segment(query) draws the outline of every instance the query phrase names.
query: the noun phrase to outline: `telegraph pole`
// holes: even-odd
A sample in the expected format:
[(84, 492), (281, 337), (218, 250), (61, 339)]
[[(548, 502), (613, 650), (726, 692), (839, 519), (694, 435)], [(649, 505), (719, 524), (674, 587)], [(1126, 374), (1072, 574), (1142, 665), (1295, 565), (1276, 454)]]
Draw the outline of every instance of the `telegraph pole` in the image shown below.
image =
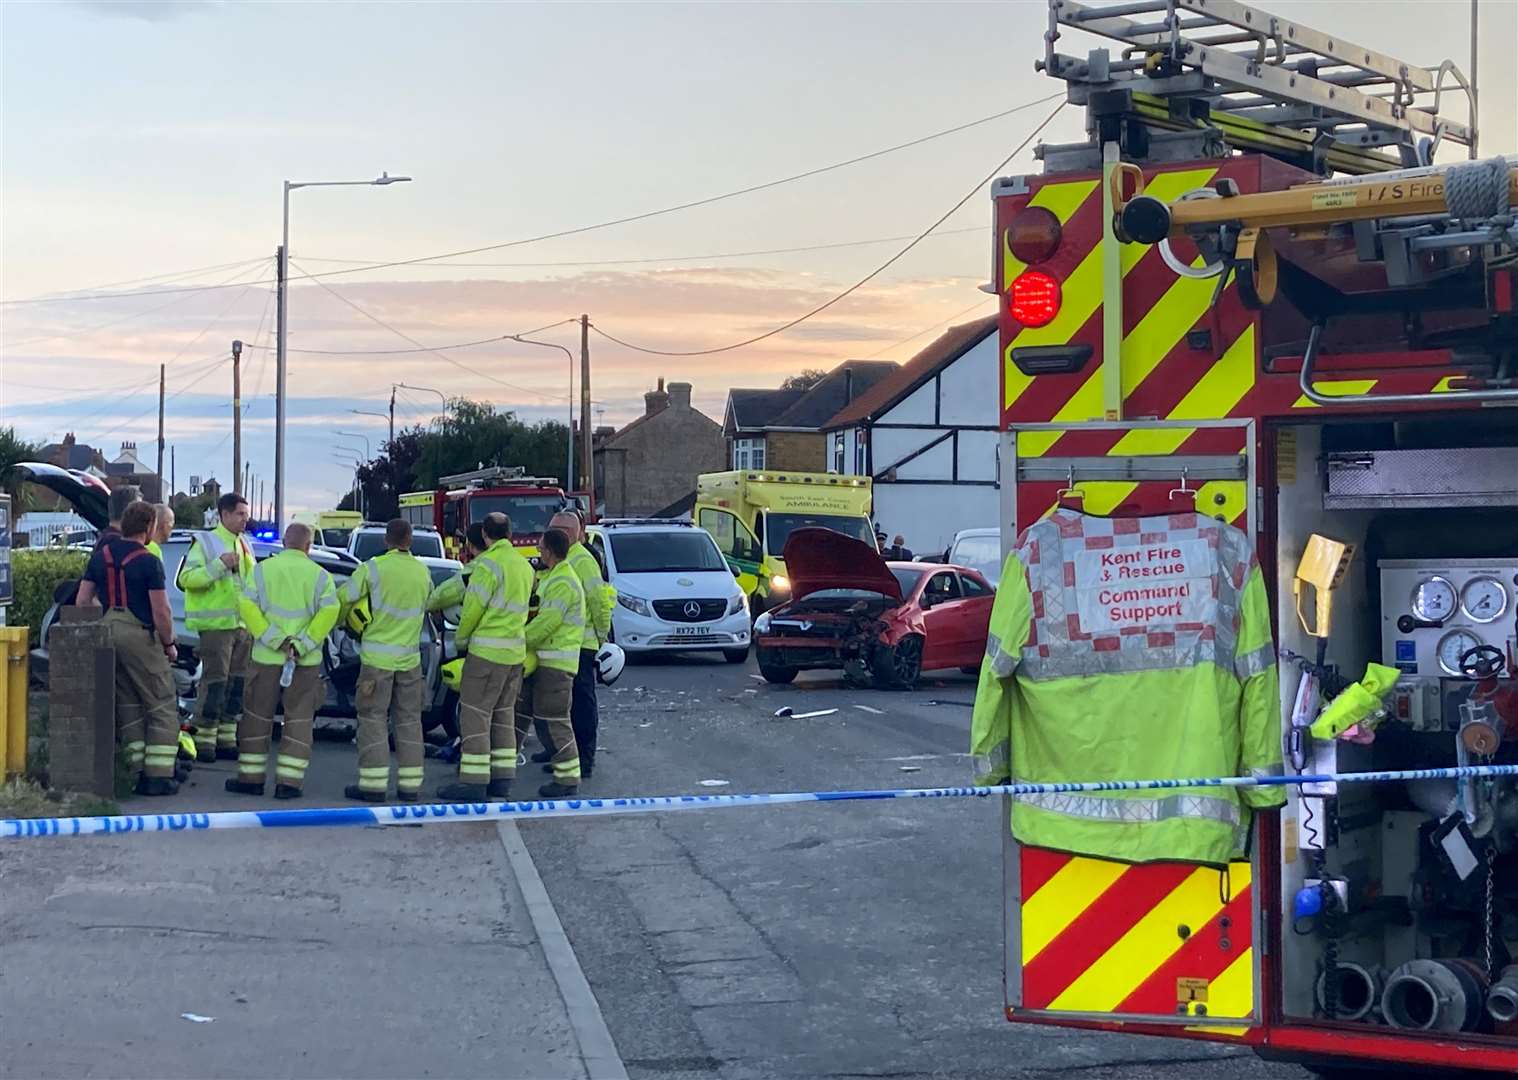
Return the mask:
[(160, 376), (156, 470), (160, 492), (162, 497), (163, 479), (163, 463), (165, 444), (164, 428), (165, 420), (165, 376), (166, 364), (160, 364)]
[(581, 327), (581, 392), (580, 421), (582, 440), (581, 467), (583, 482), (581, 489), (589, 494), (589, 509), (592, 516), (595, 511), (595, 500), (593, 466), (593, 444), (590, 418), (591, 404), (590, 381), (590, 358), (588, 340), (589, 323), (588, 315), (582, 314), (580, 321)]
[(176, 468), (176, 461), (175, 448), (170, 446), (170, 458), (171, 468), (169, 497), (164, 501), (172, 506), (172, 497), (177, 491)]
[(232, 404), (233, 444), (232, 475), (237, 476), (241, 468), (242, 458), (241, 434), (240, 360), (243, 344), (240, 340), (233, 340), (232, 345), (232, 373), (233, 391)]
[(392, 390), (389, 405), (389, 443), (393, 444), (395, 436), (394, 429), (394, 422), (396, 395), (396, 384), (392, 384)]

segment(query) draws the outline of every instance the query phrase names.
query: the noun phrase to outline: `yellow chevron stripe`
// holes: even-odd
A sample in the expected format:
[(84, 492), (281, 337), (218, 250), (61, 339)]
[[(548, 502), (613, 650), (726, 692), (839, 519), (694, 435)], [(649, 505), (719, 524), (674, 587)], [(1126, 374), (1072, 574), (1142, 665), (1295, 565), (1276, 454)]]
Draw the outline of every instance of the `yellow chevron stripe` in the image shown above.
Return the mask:
[[(1106, 516), (1114, 512), (1136, 489), (1138, 484), (1134, 482), (1114, 481), (1080, 481), (1076, 486), (1084, 495), (1082, 506), (1084, 512), (1095, 515)], [(1060, 507), (1057, 499), (1040, 517), (1047, 517)]]
[[(1124, 339), (1122, 347), (1122, 381), (1125, 400), (1146, 379), (1208, 308), (1216, 281), (1179, 278)], [(1051, 419), (1058, 421), (1079, 421), (1103, 416), (1101, 369), (1097, 365), (1074, 394)], [(1215, 175), (1216, 169), (1199, 169), (1158, 175), (1147, 190), (1167, 201), (1204, 185)], [(1017, 344), (1057, 344), (1066, 342), (1100, 303), (1099, 245), (1077, 271), (1092, 261), (1092, 287), (1096, 291), (1087, 314), (1058, 341), (1024, 340), (1026, 332), (1018, 337)], [(1043, 456), (1060, 436), (1055, 432), (1032, 437), (1020, 452), (1029, 457)], [(1124, 279), (1148, 250), (1146, 245), (1128, 244), (1120, 247), (1120, 258)], [(1010, 389), (1012, 373), (1016, 371), (1007, 356), (1007, 383)], [(1068, 286), (1064, 305), (1071, 307)]]
[[(1167, 416), (1168, 420), (1208, 419), (1226, 417), (1253, 386), (1256, 378), (1255, 347), (1255, 327), (1251, 322), (1216, 363), (1209, 368)], [(1177, 429), (1135, 429), (1124, 435), (1110, 452), (1115, 455), (1151, 454), (1160, 455), (1173, 453), (1195, 432), (1194, 428)]]
[[(1377, 379), (1351, 379), (1332, 382), (1316, 382), (1314, 388), (1317, 392), (1326, 396), (1345, 396), (1369, 393), (1375, 387)], [(1323, 407), (1303, 394), (1293, 404), (1292, 408), (1316, 408)]]
[(1225, 906), (1220, 896), (1218, 869), (1201, 867), (1191, 873), (1183, 882), (1135, 923), (1116, 943), (1049, 1004), (1050, 1011), (1112, 1012), (1184, 944), (1175, 929), (1182, 924), (1196, 929), (1206, 925)]
[(1071, 859), (1030, 898), (1023, 902), (1020, 923), (1022, 935), (1022, 962), (1028, 965), (1081, 912), (1111, 887), (1129, 869), (1125, 864), (1077, 857)]

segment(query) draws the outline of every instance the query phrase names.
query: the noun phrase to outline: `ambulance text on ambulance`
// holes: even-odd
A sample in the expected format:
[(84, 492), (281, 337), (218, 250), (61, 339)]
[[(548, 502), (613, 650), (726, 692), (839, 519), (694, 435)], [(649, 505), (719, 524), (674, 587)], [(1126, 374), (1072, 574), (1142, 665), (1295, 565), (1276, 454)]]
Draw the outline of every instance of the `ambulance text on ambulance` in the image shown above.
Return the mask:
[(1076, 556), (1074, 581), (1080, 622), (1085, 633), (1108, 634), (1127, 628), (1160, 628), (1182, 623), (1207, 623), (1216, 603), (1210, 581), (1212, 560), (1205, 540), (1186, 539), (1081, 552)]

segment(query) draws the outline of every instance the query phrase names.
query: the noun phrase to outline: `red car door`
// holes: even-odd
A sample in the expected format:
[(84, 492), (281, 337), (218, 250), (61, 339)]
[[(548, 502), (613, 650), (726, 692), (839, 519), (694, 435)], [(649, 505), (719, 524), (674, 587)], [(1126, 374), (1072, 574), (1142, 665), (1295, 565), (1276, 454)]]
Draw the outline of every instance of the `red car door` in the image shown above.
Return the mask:
[(987, 581), (978, 574), (963, 571), (960, 575), (962, 600), (953, 606), (960, 624), (959, 633), (964, 649), (955, 667), (978, 667), (984, 655), (994, 599), (994, 592)]
[(964, 652), (962, 606), (958, 576), (952, 571), (941, 571), (932, 575), (923, 587), (920, 602), (924, 608), (924, 620), (927, 638), (925, 642), (922, 669), (929, 670), (961, 666), (959, 658)]

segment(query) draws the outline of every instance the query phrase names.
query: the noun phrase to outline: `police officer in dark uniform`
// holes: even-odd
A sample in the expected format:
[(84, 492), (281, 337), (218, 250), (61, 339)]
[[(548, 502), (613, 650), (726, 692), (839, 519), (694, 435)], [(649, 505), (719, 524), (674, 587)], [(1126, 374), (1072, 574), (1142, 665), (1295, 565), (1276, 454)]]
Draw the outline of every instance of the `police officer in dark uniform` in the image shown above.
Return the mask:
[(103, 621), (108, 629), (116, 657), (115, 680), (118, 732), (132, 766), (142, 769), (135, 790), (144, 796), (167, 796), (179, 791), (175, 776), (179, 728), (171, 663), (177, 656), (172, 614), (165, 590), (164, 566), (144, 546), (154, 526), (156, 514), (153, 505), (139, 501), (125, 508), (120, 519), (121, 536), (107, 538), (91, 556), (77, 597), (79, 605), (100, 605), (106, 609)]

